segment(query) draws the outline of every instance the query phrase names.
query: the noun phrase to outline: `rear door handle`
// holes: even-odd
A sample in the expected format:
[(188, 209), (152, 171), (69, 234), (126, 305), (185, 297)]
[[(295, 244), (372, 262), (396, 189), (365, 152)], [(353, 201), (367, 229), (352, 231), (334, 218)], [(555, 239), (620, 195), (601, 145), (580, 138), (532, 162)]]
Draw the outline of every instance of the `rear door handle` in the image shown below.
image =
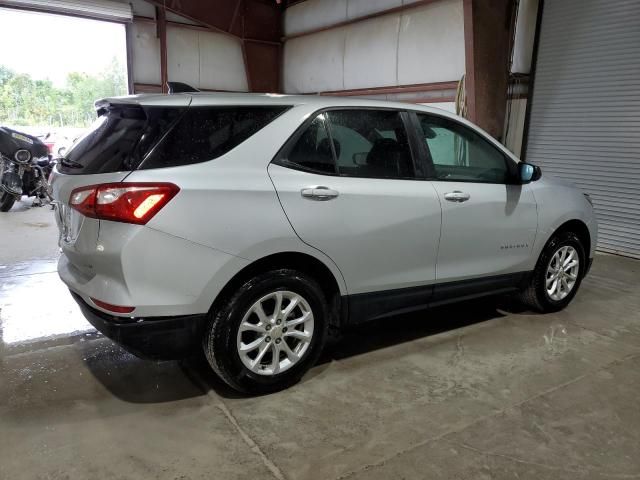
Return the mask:
[(464, 202), (470, 199), (470, 194), (464, 192), (458, 191), (454, 191), (452, 192), (446, 193), (445, 192), (444, 197), (447, 201), (456, 202), (460, 202), (458, 203)]
[(302, 188), (301, 193), (302, 197), (312, 200), (321, 201), (325, 201), (333, 199), (338, 197), (339, 192), (328, 187), (324, 186), (316, 186), (312, 187)]

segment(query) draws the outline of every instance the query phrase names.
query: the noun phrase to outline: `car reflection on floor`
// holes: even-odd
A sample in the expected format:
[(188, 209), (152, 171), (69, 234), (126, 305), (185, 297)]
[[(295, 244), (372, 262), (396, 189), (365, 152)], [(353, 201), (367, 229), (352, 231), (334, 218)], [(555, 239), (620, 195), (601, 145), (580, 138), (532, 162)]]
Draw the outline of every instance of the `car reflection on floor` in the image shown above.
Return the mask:
[(36, 261), (0, 266), (0, 311), (1, 337), (5, 346), (18, 346), (22, 344), (56, 339), (94, 331), (93, 327), (86, 321), (65, 286), (58, 278), (55, 260), (34, 260)]

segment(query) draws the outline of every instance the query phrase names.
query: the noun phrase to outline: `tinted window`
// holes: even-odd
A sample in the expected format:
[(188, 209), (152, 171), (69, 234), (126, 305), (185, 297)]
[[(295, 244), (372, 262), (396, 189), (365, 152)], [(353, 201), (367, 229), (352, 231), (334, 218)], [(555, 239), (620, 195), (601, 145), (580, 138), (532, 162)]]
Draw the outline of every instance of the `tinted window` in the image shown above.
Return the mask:
[(175, 119), (179, 117), (183, 110), (172, 108), (154, 108), (144, 109), (138, 106), (134, 107), (113, 106), (103, 112), (83, 136), (77, 140), (67, 153), (58, 168), (65, 174), (92, 174), (131, 170), (135, 168), (161, 136), (165, 133)]
[(144, 169), (186, 165), (211, 160), (225, 154), (249, 138), (285, 111), (289, 107), (257, 107), (191, 107), (187, 111), (140, 167)]
[(346, 110), (330, 111), (326, 113), (336, 155), (339, 175), (375, 178), (411, 178), (415, 176), (412, 158), (407, 136), (400, 112), (389, 110)]
[(472, 130), (456, 122), (434, 116), (418, 114), (422, 136), (435, 169), (436, 177), (441, 180), (478, 182), (489, 183), (509, 183), (510, 175), (508, 160), (503, 153)]
[(287, 149), (283, 156), (277, 163), (285, 166), (323, 173), (335, 173), (335, 165), (330, 143), (325, 126), (325, 115), (321, 114), (313, 120), (300, 136), (295, 140), (291, 147)]

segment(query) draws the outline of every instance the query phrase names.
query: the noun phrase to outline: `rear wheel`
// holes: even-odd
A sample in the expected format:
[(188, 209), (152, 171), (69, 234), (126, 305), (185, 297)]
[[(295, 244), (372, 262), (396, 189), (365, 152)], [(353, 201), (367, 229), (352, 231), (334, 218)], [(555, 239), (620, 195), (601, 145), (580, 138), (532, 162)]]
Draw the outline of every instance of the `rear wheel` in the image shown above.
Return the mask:
[(203, 345), (205, 354), (210, 365), (220, 378), (236, 390), (253, 394), (268, 393), (286, 388), (296, 383), (315, 362), (320, 354), (326, 338), (328, 321), (327, 316), (328, 309), (322, 290), (314, 280), (303, 273), (287, 269), (281, 269), (259, 275), (248, 281), (214, 313), (205, 335)]
[(0, 192), (0, 211), (3, 212), (7, 212), (11, 209), (14, 204), (16, 200), (14, 196), (6, 192), (2, 192), (1, 194)]
[(564, 232), (554, 236), (548, 243), (541, 254), (529, 284), (521, 295), (521, 300), (528, 306), (540, 312), (553, 312), (565, 308), (571, 301), (576, 294), (585, 272), (586, 262), (584, 247), (577, 236), (571, 232)]

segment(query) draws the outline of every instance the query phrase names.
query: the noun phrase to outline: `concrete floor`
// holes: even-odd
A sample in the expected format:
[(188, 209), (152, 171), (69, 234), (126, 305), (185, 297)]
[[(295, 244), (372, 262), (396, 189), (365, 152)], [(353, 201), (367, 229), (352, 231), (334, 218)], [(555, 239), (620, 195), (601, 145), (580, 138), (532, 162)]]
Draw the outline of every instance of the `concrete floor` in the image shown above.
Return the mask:
[(259, 398), (241, 398), (216, 381), (200, 361), (154, 363), (138, 360), (98, 334), (85, 322), (55, 274), (55, 228), (50, 210), (21, 208), (1, 216), (0, 317), (0, 479), (158, 478), (163, 479), (471, 479), (640, 479), (640, 262), (600, 254), (571, 307), (555, 315), (534, 315), (504, 301), (486, 300), (400, 318), (350, 331), (327, 348), (324, 358), (294, 389)]

